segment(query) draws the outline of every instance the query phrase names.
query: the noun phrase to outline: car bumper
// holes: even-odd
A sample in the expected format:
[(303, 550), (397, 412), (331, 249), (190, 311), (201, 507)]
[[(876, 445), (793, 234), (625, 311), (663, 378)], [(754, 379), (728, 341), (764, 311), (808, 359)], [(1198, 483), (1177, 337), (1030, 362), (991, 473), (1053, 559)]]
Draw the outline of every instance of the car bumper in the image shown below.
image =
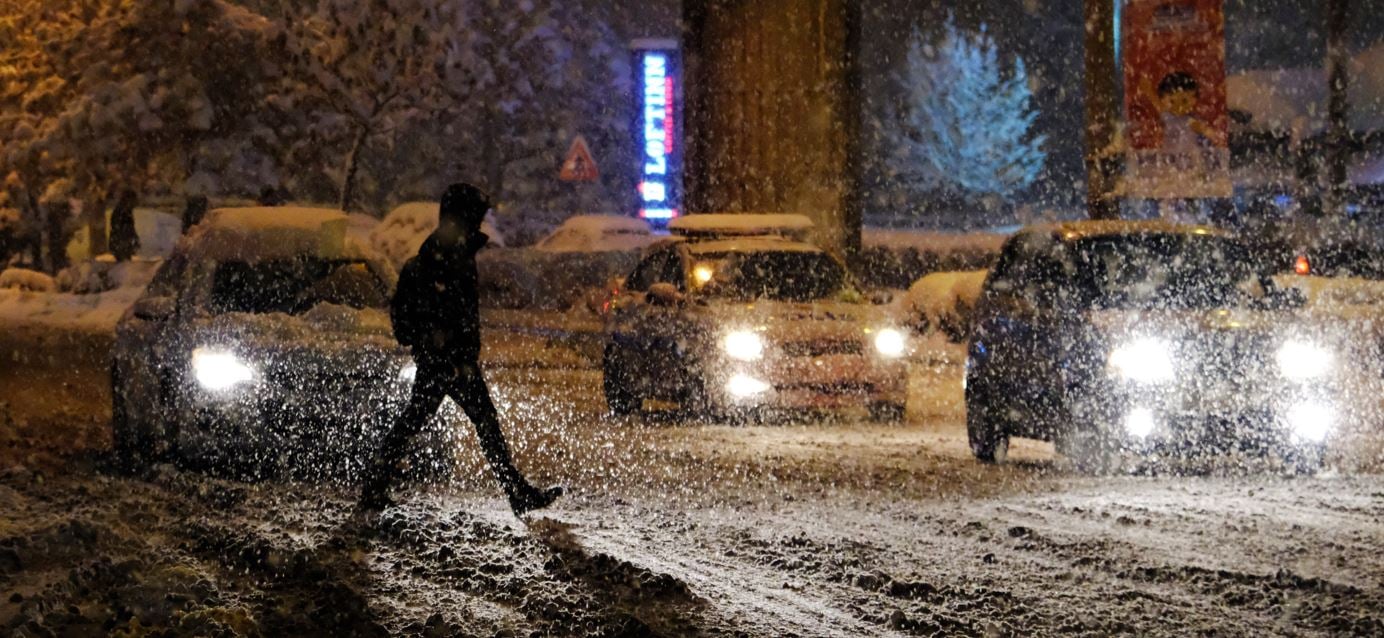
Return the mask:
[(752, 363), (724, 362), (706, 380), (707, 391), (723, 406), (733, 408), (807, 409), (839, 409), (884, 404), (904, 406), (907, 387), (907, 370), (905, 362), (882, 360), (860, 356), (832, 356), (794, 358)]
[(1269, 388), (1264, 391), (1249, 390), (1205, 396), (1190, 392), (1114, 392), (1107, 396), (1117, 397), (1098, 411), (1096, 422), (1101, 423), (1109, 435), (1127, 451), (1152, 454), (1174, 452), (1218, 453), (1237, 452), (1266, 452), (1289, 450), (1319, 450), (1330, 442), (1342, 425), (1348, 403), (1339, 394), (1290, 388)]
[(311, 441), (314, 446), (345, 450), (371, 445), (393, 418), (401, 412), (409, 394), (409, 384), (400, 382), (349, 391), (303, 388), (292, 391), (249, 387), (213, 394), (194, 387), (186, 390), (179, 412), (180, 436), (184, 444), (253, 447), (274, 447), (290, 440)]

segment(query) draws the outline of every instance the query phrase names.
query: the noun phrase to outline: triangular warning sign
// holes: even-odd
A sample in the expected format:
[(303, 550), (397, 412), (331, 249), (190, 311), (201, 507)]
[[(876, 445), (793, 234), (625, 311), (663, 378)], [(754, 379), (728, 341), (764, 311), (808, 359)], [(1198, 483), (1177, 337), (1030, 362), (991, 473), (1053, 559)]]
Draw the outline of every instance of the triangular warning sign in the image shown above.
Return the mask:
[(583, 136), (577, 136), (573, 141), (560, 170), (559, 177), (563, 182), (594, 182), (599, 180), (600, 174), (587, 143)]

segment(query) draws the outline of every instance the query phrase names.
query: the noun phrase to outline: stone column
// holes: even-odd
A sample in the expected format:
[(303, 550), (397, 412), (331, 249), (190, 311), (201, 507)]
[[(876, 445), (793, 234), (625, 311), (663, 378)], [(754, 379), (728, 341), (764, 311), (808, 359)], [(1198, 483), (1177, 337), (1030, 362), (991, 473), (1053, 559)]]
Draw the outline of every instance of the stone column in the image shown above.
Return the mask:
[(860, 238), (859, 157), (860, 153), (861, 85), (857, 61), (861, 18), (858, 0), (688, 0), (684, 1), (685, 33), (686, 209), (693, 213), (803, 213), (819, 226), (819, 242), (847, 253), (858, 250)]

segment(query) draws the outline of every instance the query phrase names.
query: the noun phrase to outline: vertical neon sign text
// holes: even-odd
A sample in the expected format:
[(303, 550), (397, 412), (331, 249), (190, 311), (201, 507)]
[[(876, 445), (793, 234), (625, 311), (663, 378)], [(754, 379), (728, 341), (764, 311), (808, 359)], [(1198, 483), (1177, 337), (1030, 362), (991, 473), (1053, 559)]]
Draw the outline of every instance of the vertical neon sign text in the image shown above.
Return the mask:
[(665, 221), (678, 215), (679, 178), (678, 171), (680, 163), (675, 153), (677, 146), (676, 76), (674, 55), (666, 50), (644, 50), (638, 52), (636, 68), (640, 75), (640, 102), (638, 135), (641, 142), (640, 175), (638, 194), (640, 216), (648, 220)]

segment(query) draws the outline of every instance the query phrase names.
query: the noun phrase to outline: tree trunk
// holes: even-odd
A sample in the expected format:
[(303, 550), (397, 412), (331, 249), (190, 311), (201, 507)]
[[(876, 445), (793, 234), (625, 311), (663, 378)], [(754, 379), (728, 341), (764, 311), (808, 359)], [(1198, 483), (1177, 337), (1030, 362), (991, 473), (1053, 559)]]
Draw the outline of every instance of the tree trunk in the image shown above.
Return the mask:
[(88, 236), (89, 258), (93, 259), (109, 251), (107, 216), (106, 218), (106, 193), (101, 193), (91, 197), (83, 202), (82, 216)]
[(131, 260), (139, 250), (140, 244), (135, 225), (134, 210), (137, 204), (137, 197), (133, 191), (127, 189), (121, 193), (120, 197), (112, 212), (110, 226), (110, 250), (117, 260), (122, 262)]
[(50, 274), (55, 274), (68, 265), (68, 261), (66, 251), (71, 235), (69, 231), (72, 212), (70, 204), (65, 201), (43, 203), (44, 221), (41, 231), (43, 255), (42, 267)]
[(1116, 15), (1113, 0), (1085, 0), (1085, 72), (1086, 142), (1085, 161), (1087, 172), (1087, 204), (1089, 217), (1093, 219), (1116, 219), (1120, 210), (1114, 194), (1118, 159), (1107, 155), (1115, 136), (1118, 112), (1116, 79), (1117, 75), (1114, 29)]
[(182, 233), (186, 234), (188, 230), (199, 223), (208, 211), (209, 205), (208, 198), (204, 195), (196, 195), (187, 198), (182, 216)]
[(1349, 0), (1327, 0), (1327, 59), (1329, 90), (1326, 172), (1328, 181), (1324, 209), (1327, 214), (1340, 215), (1344, 213), (1344, 201), (1348, 185), (1347, 168), (1349, 153), (1348, 145), (1350, 136), (1348, 117), (1349, 113), (1347, 64), (1349, 58), (1345, 38), (1349, 17)]
[(355, 205), (355, 181), (358, 173), (360, 157), (365, 147), (369, 132), (368, 126), (358, 126), (358, 130), (346, 163), (340, 196), (339, 206), (342, 211), (350, 212)]

